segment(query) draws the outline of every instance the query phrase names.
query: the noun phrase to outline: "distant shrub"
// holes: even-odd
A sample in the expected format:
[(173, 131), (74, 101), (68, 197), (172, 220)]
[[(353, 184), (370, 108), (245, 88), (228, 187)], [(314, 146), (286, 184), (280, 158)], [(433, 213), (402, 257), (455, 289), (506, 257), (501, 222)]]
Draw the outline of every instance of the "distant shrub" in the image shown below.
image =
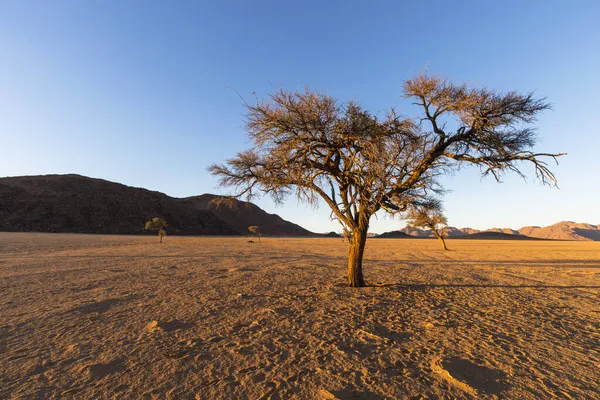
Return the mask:
[(156, 217), (151, 220), (146, 222), (145, 226), (145, 230), (156, 232), (157, 232), (160, 239), (161, 244), (163, 240), (163, 236), (166, 236), (166, 232), (165, 228), (168, 226), (167, 222), (163, 219), (159, 217)]
[(254, 235), (258, 237), (258, 241), (260, 242), (260, 227), (258, 226), (249, 226), (248, 229), (249, 232)]

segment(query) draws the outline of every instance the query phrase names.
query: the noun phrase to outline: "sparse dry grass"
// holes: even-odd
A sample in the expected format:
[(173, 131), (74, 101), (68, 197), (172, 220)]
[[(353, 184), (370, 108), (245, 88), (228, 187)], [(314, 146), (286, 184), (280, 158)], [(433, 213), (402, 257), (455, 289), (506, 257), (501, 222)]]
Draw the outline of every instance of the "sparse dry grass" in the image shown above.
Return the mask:
[(156, 237), (137, 237), (0, 233), (0, 398), (70, 398), (327, 399), (472, 398), (600, 398), (600, 304), (600, 242), (448, 241), (451, 252), (442, 252), (435, 240), (368, 240), (365, 265), (366, 282), (380, 286), (359, 289), (344, 288), (347, 244), (338, 239), (263, 239), (261, 243), (247, 244), (247, 238), (169, 238), (160, 246)]

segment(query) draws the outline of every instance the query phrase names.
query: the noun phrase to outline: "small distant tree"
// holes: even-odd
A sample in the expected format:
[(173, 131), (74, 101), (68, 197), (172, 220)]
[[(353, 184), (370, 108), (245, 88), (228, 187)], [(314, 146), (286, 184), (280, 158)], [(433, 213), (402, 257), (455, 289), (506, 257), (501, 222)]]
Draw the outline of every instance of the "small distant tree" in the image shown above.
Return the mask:
[(213, 164), (208, 170), (220, 179), (220, 185), (234, 188), (233, 197), (251, 200), (260, 192), (268, 194), (279, 204), (292, 194), (300, 201), (317, 206), (320, 198), (330, 207), (333, 217), (352, 233), (348, 257), (347, 284), (352, 287), (365, 286), (362, 265), (370, 218), (379, 211), (394, 215), (406, 212), (408, 207), (440, 192), (439, 177), (467, 165), (477, 165), (484, 176), (489, 174), (499, 181), (505, 172), (511, 171), (523, 176), (522, 163), (529, 163), (542, 183), (553, 184), (557, 181), (547, 165), (547, 159), (554, 160), (562, 154), (533, 152), (536, 141), (535, 130), (529, 126), (539, 113), (549, 108), (549, 104), (531, 93), (501, 92), (454, 83), (441, 78), (420, 75), (404, 83), (404, 93), (420, 110), (417, 119), (404, 118), (393, 109), (380, 119), (354, 102), (341, 104), (331, 97), (309, 89), (302, 92), (275, 91), (268, 101), (247, 105), (247, 129), (253, 146), (221, 164)]
[(154, 232), (157, 232), (160, 239), (161, 244), (163, 240), (163, 236), (166, 236), (166, 232), (165, 228), (168, 226), (167, 222), (163, 219), (159, 217), (156, 217), (151, 220), (146, 222), (145, 229), (146, 230)]
[(444, 238), (447, 226), (447, 218), (443, 215), (441, 205), (438, 201), (433, 200), (420, 204), (410, 206), (407, 213), (404, 218), (410, 228), (429, 228), (435, 236), (439, 239), (445, 251), (449, 250), (446, 245)]
[(258, 237), (258, 241), (260, 242), (260, 227), (258, 226), (249, 226), (248, 229), (249, 232), (254, 235)]

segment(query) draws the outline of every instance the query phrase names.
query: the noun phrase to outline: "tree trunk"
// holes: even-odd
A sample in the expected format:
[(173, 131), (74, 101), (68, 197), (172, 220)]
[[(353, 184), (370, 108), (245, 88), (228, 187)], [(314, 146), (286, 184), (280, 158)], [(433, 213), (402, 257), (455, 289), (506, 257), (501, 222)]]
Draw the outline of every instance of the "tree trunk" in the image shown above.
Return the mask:
[(366, 286), (363, 278), (362, 267), (363, 255), (367, 237), (368, 225), (352, 230), (352, 237), (350, 241), (350, 246), (348, 262), (348, 275), (347, 286), (352, 287), (362, 287)]
[(160, 239), (160, 243), (162, 243), (163, 237), (162, 235), (159, 235)]
[(446, 245), (445, 241), (442, 235), (440, 235), (437, 231), (433, 230), (433, 231), (435, 235), (440, 241), (444, 250), (447, 251), (449, 250)]

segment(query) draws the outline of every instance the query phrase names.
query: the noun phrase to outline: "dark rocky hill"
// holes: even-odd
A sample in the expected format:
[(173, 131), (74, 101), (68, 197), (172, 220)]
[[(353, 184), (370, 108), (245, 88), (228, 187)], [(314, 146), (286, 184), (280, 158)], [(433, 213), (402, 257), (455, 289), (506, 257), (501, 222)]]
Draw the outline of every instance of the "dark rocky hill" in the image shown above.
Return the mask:
[[(452, 239), (469, 239), (478, 240), (482, 239), (493, 240), (520, 240), (535, 239), (533, 238), (518, 234), (509, 234), (501, 232), (491, 231), (483, 231), (470, 234), (464, 234), (460, 235), (456, 234), (448, 237)], [(387, 232), (376, 237), (379, 238), (401, 238), (424, 239), (429, 239), (434, 238), (433, 234), (429, 235), (430, 231), (426, 231), (424, 230), (422, 235), (417, 235), (415, 229), (409, 229), (412, 234), (408, 234), (403, 230)]]
[(391, 232), (386, 232), (374, 237), (375, 238), (417, 238), (404, 232), (400, 231), (389, 231)]
[(262, 235), (284, 236), (316, 236), (316, 235), (298, 225), (285, 220), (278, 215), (268, 213), (252, 203), (234, 200), (232, 205), (216, 202), (221, 196), (210, 194), (205, 194), (181, 199), (182, 203), (194, 208), (198, 210), (211, 211), (222, 220), (231, 227), (242, 233), (246, 233), (249, 226), (255, 225), (260, 226), (260, 231)]
[(237, 208), (237, 211), (217, 210), (196, 199), (213, 199), (215, 195), (206, 195), (183, 199), (174, 198), (162, 193), (78, 175), (44, 175), (0, 178), (0, 231), (72, 232), (78, 233), (129, 234), (144, 234), (144, 223), (151, 218), (160, 216), (168, 222), (167, 232), (171, 234), (184, 235), (226, 235), (247, 234), (247, 225), (264, 225), (263, 234), (281, 235), (302, 234), (311, 234), (308, 231), (277, 216), (268, 214), (253, 204)]
[(512, 234), (503, 232), (493, 231), (484, 231), (462, 236), (456, 236), (451, 239), (467, 239), (490, 240), (533, 240), (537, 239), (519, 234)]
[(323, 235), (326, 237), (333, 238), (342, 238), (342, 234), (341, 236), (339, 233), (332, 231)]

